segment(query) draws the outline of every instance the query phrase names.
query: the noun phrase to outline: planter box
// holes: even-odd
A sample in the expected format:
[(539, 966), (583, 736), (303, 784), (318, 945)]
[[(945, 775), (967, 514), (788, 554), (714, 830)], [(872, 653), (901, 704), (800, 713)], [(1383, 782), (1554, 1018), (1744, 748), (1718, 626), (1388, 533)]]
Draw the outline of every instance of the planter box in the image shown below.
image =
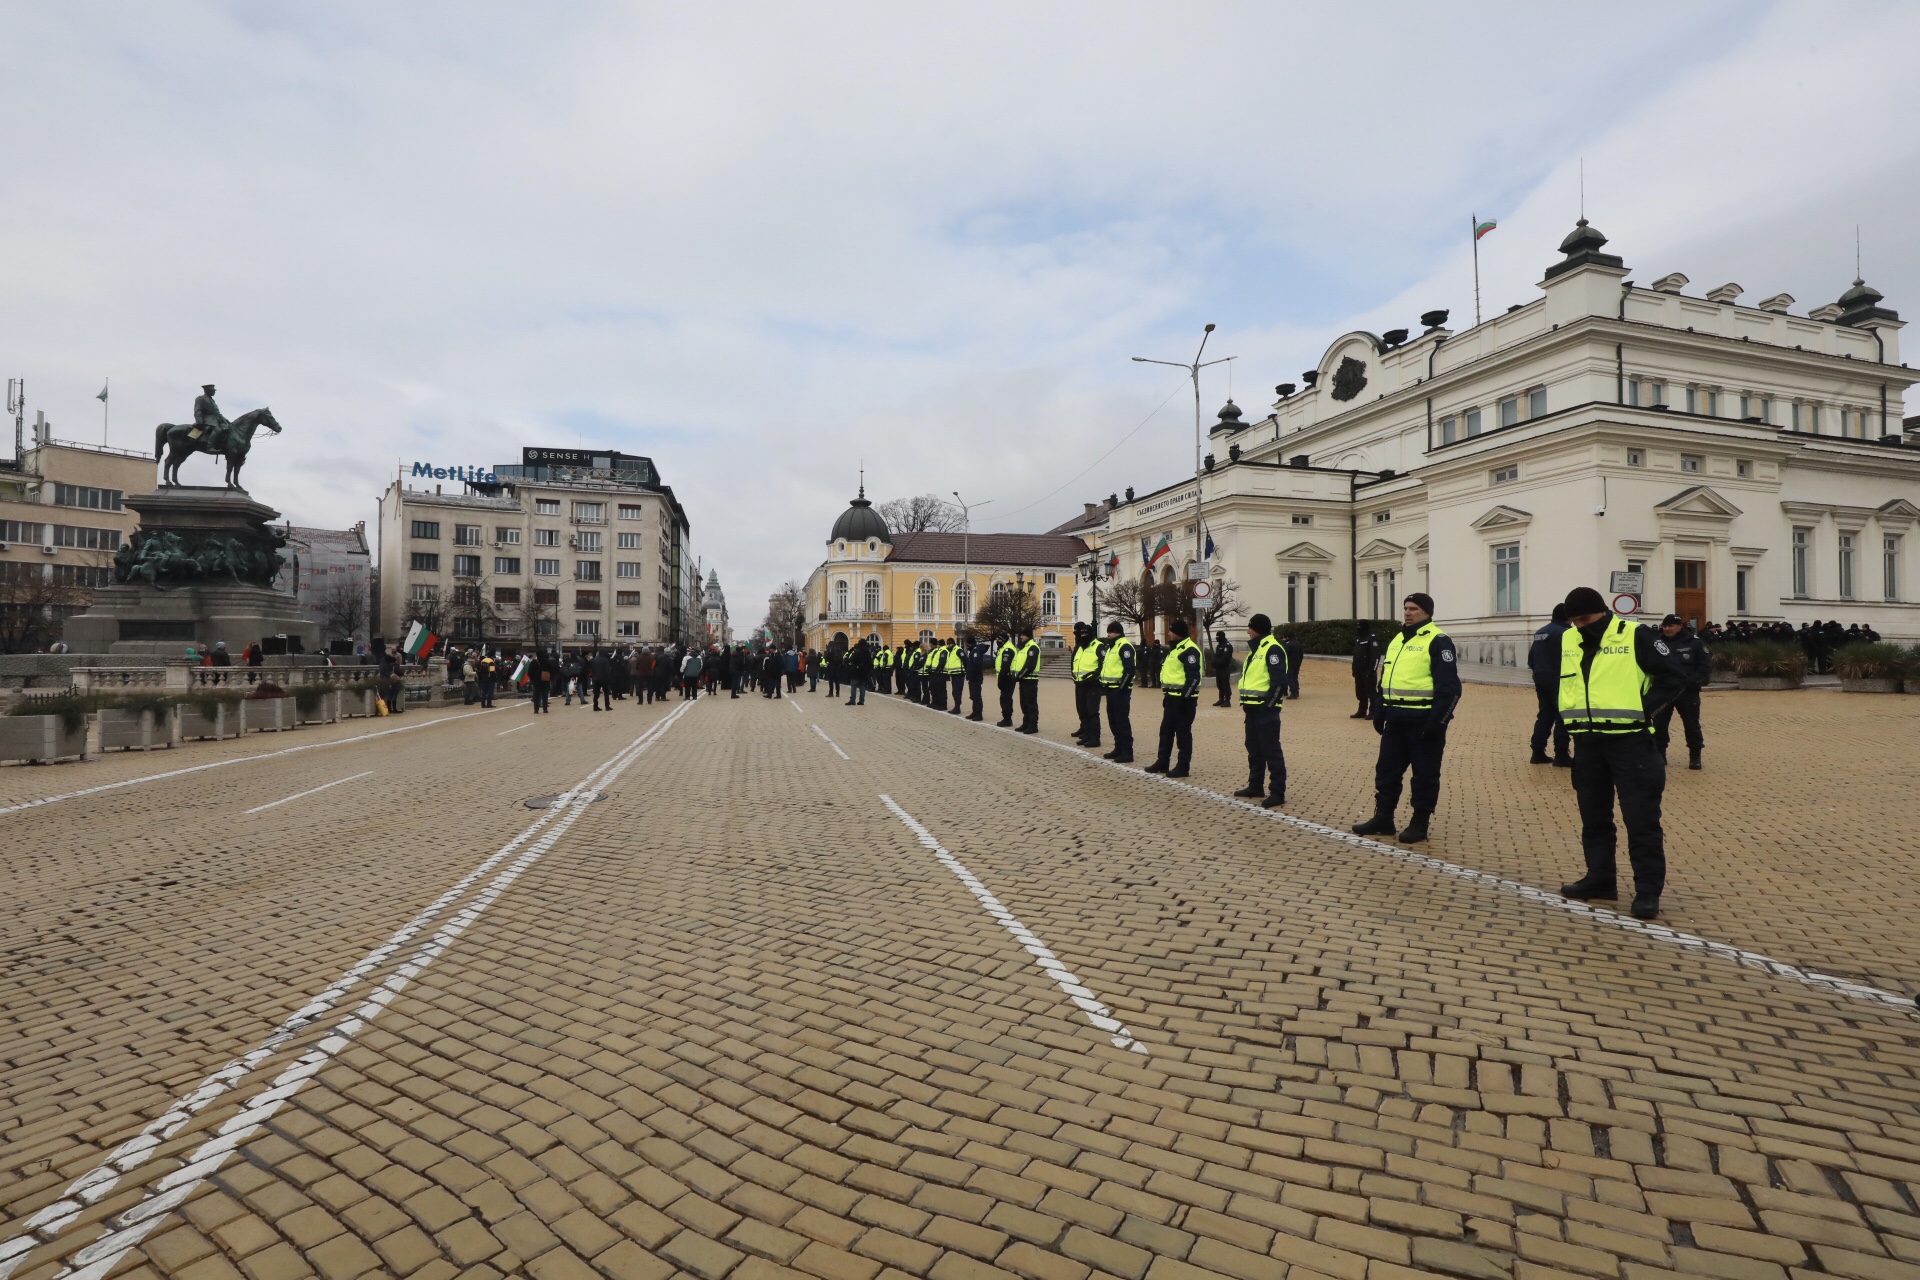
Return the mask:
[(374, 703), (378, 695), (374, 690), (340, 690), (337, 694), (340, 718), (369, 717), (377, 715)]
[(309, 712), (298, 711), (296, 700), (296, 711), (299, 724), (332, 724), (341, 718), (341, 710), (342, 694), (336, 690), (331, 690), (324, 694), (313, 710)]
[(242, 701), (240, 707), (239, 728), (242, 733), (250, 731), (282, 731), (292, 728), (297, 722), (298, 712), (292, 697), (283, 698), (247, 699)]
[(181, 740), (194, 739), (222, 739), (237, 736), (240, 731), (238, 717), (234, 707), (226, 704), (219, 705), (215, 717), (208, 717), (192, 706), (183, 704), (177, 710), (178, 735)]
[(1901, 692), (1912, 695), (1920, 695), (1920, 678), (1908, 677), (1903, 680)]
[(1842, 691), (1852, 693), (1868, 693), (1891, 694), (1899, 691), (1900, 681), (1894, 678), (1843, 678), (1840, 681)]
[(0, 760), (50, 761), (68, 757), (84, 758), (89, 730), (84, 723), (77, 731), (68, 732), (60, 716), (52, 715), (0, 717)]
[(173, 745), (173, 715), (171, 711), (157, 715), (151, 711), (137, 712), (114, 709), (104, 709), (97, 714), (101, 749), (150, 750), (156, 747), (169, 748)]
[(1738, 681), (1738, 688), (1742, 690), (1759, 691), (1781, 691), (1801, 688), (1801, 680), (1784, 677), (1771, 677), (1739, 676)]

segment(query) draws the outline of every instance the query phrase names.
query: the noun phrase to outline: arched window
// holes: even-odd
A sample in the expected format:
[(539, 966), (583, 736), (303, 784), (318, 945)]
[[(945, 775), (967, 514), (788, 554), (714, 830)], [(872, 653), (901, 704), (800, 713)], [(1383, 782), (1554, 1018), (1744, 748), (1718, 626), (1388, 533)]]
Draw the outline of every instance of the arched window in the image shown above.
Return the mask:
[(870, 614), (881, 612), (881, 597), (880, 586), (877, 580), (868, 580), (863, 587), (864, 611)]
[(1174, 569), (1170, 565), (1163, 570), (1161, 581), (1163, 585), (1172, 584), (1175, 580)]
[(1044, 619), (1056, 619), (1058, 615), (1058, 592), (1052, 588), (1048, 588), (1042, 593), (1041, 602), (1041, 612)]
[(974, 612), (973, 605), (973, 590), (970, 582), (964, 580), (956, 584), (954, 591), (954, 611), (957, 616), (963, 618), (970, 618)]
[(1004, 595), (1008, 589), (1008, 585), (1005, 581), (996, 580), (991, 583), (990, 588), (990, 596), (996, 599)]
[(918, 585), (916, 606), (918, 613), (923, 616), (933, 615), (936, 610), (936, 591), (935, 584), (931, 581), (923, 581)]
[(848, 584), (844, 579), (835, 582), (834, 591), (834, 608), (836, 612), (844, 613), (848, 611), (850, 594)]

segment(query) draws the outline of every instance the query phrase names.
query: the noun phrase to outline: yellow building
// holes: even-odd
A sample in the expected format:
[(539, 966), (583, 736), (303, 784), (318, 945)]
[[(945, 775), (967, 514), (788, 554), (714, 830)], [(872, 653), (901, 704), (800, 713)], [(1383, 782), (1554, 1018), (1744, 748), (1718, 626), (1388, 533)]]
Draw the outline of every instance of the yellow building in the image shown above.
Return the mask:
[(819, 651), (837, 638), (849, 643), (873, 636), (890, 647), (911, 639), (946, 638), (971, 628), (980, 604), (994, 591), (1031, 591), (1040, 607), (1041, 623), (1036, 634), (1044, 648), (1064, 648), (1071, 633), (1075, 563), (1088, 550), (1081, 538), (1057, 534), (892, 533), (862, 491), (832, 526), (825, 561), (812, 572), (805, 587), (807, 645)]
[(0, 649), (34, 651), (60, 639), (64, 617), (86, 610), (95, 588), (109, 586), (115, 553), (138, 527), (138, 515), (123, 502), (127, 492), (149, 492), (154, 486), (155, 462), (152, 456), (120, 449), (53, 440), (45, 424), (35, 424), (33, 442), (14, 459), (0, 459)]

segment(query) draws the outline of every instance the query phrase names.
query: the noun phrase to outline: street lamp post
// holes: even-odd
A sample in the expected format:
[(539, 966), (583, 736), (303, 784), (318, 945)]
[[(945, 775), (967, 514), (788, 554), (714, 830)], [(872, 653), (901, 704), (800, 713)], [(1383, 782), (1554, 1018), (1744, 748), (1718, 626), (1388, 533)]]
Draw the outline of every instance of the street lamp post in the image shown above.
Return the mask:
[(1202, 485), (1202, 411), (1200, 394), (1199, 373), (1201, 369), (1233, 360), (1238, 357), (1227, 357), (1205, 362), (1201, 359), (1209, 336), (1217, 327), (1209, 322), (1204, 327), (1202, 338), (1194, 360), (1187, 362), (1172, 362), (1142, 357), (1132, 357), (1133, 362), (1151, 363), (1186, 369), (1189, 373), (1193, 384), (1195, 411), (1195, 466), (1196, 560), (1204, 559), (1204, 531), (1201, 489)]
[[(973, 606), (970, 573), (970, 512), (972, 506), (988, 505), (994, 500), (984, 500), (970, 505), (963, 501), (957, 491), (951, 491), (963, 513), (963, 580), (967, 586), (969, 609)], [(958, 635), (958, 622), (955, 626), (955, 634)]]

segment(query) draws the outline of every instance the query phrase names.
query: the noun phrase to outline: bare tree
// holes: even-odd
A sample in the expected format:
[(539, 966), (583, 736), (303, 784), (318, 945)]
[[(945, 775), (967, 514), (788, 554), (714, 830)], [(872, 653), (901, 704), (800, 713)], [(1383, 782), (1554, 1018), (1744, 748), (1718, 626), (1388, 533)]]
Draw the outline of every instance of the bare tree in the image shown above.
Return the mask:
[(48, 566), (30, 562), (0, 562), (0, 652), (32, 652), (59, 640), (65, 618), (88, 607), (93, 599), (92, 585), (104, 585), (109, 570), (102, 564)]
[(791, 641), (798, 647), (804, 642), (805, 612), (805, 599), (799, 586), (790, 579), (770, 596), (767, 615), (762, 624), (768, 635), (770, 643), (781, 645)]
[(1117, 620), (1136, 629), (1144, 639), (1144, 628), (1147, 621), (1155, 615), (1148, 598), (1151, 588), (1144, 588), (1136, 578), (1122, 578), (1095, 582), (1097, 610), (1112, 620)]
[(991, 634), (1017, 636), (1023, 629), (1036, 628), (1041, 620), (1040, 606), (1030, 583), (1023, 591), (1012, 584), (998, 583), (989, 591), (975, 618), (976, 626)]
[(927, 532), (957, 532), (963, 529), (964, 517), (960, 508), (932, 494), (924, 494), (914, 497), (893, 499), (878, 505), (876, 509), (886, 522), (889, 529), (893, 534)]
[(318, 613), (323, 637), (356, 640), (366, 630), (369, 619), (368, 592), (364, 583), (346, 580), (330, 581), (317, 593), (311, 607)]
[(559, 590), (555, 588), (532, 588), (527, 590), (520, 613), (522, 639), (533, 645), (551, 645), (558, 641)]

